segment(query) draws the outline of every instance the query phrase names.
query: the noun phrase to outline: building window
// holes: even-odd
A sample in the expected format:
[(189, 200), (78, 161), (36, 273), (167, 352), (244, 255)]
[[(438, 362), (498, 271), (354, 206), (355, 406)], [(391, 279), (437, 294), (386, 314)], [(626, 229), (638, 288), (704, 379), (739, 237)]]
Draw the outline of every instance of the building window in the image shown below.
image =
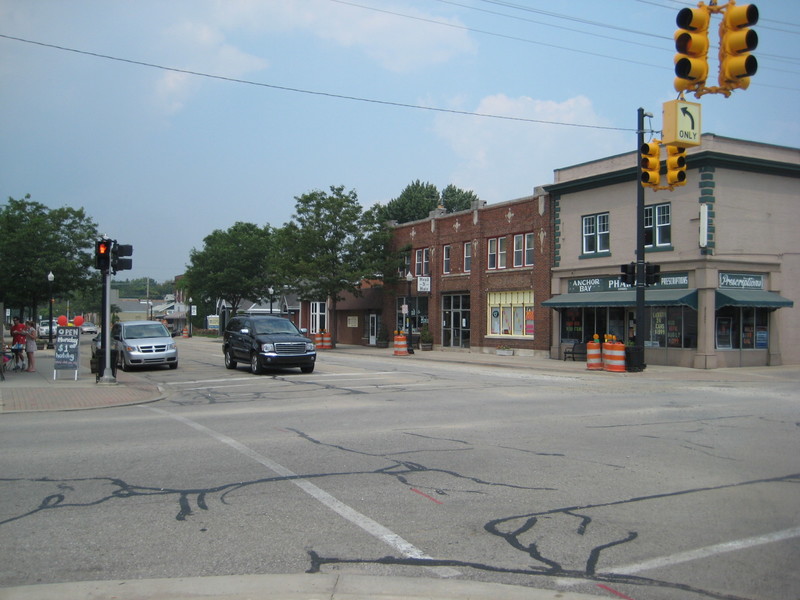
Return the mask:
[(583, 225), (583, 254), (592, 254), (609, 252), (610, 248), (609, 241), (609, 213), (602, 213), (600, 214), (584, 216), (582, 219)]
[(665, 204), (649, 206), (645, 207), (644, 221), (645, 235), (645, 247), (671, 246), (671, 204)]
[(464, 259), (463, 268), (464, 272), (470, 272), (471, 270), (472, 246), (472, 242), (464, 242)]
[(416, 250), (415, 271), (415, 276), (430, 276), (430, 248), (425, 248)]
[(514, 267), (530, 266), (533, 265), (534, 257), (534, 233), (527, 233), (525, 234), (516, 234), (514, 237)]
[(487, 299), (488, 317), (488, 331), (490, 335), (518, 337), (523, 336), (533, 337), (535, 332), (534, 325), (534, 295), (532, 290), (524, 291), (490, 292)]
[(450, 245), (444, 245), (443, 248), (443, 273), (451, 273), (451, 249)]
[(326, 302), (311, 302), (310, 311), (311, 325), (310, 329), (311, 333), (317, 333), (327, 329), (326, 318)]
[(398, 268), (398, 277), (403, 278), (405, 277), (407, 273), (411, 271), (411, 256), (410, 252), (404, 252), (402, 257), (403, 261), (403, 265)]
[(501, 237), (499, 238), (492, 238), (488, 240), (488, 269), (505, 269), (507, 264), (506, 237)]

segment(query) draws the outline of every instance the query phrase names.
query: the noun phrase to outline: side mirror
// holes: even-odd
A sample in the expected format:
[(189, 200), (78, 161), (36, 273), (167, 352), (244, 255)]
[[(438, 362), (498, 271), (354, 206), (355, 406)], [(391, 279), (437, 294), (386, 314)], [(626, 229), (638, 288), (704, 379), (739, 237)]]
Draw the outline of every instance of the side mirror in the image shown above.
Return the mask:
[(304, 327), (305, 328), (300, 328), (300, 332), (304, 335), (307, 335), (308, 333), (308, 329)]
[(248, 335), (250, 332), (248, 328), (242, 328), (240, 331), (240, 333), (244, 335)]

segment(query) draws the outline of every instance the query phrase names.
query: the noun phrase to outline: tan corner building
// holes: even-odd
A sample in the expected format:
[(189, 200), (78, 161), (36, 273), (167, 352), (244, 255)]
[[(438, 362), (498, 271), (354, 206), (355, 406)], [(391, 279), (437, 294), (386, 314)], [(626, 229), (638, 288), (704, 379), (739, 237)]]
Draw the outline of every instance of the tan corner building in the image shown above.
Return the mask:
[[(705, 134), (701, 146), (688, 150), (687, 184), (672, 191), (645, 191), (646, 262), (661, 265), (661, 283), (646, 288), (645, 363), (709, 369), (744, 366), (800, 364), (800, 235), (800, 150)], [(572, 341), (586, 341), (596, 335), (612, 334), (624, 342), (632, 342), (635, 331), (635, 290), (620, 282), (620, 265), (636, 260), (636, 202), (639, 171), (638, 156), (634, 152), (557, 170), (553, 184), (544, 187), (550, 194), (553, 211), (554, 252), (551, 285), (552, 298), (542, 304), (554, 311), (550, 356), (557, 359)]]

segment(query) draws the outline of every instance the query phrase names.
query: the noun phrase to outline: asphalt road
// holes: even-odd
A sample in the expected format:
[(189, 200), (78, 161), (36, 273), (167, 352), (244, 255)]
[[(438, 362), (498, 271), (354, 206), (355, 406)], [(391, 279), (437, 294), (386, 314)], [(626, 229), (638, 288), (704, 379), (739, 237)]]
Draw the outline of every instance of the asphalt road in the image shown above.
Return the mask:
[(602, 380), (503, 368), (334, 353), (321, 355), (315, 374), (289, 370), (256, 377), (244, 370), (226, 371), (217, 343), (182, 339), (180, 368), (139, 373), (163, 385), (169, 396), (158, 403), (93, 411), (2, 415), (0, 428), (0, 586), (86, 580), (309, 572), (459, 578), (645, 600), (700, 598), (781, 600), (800, 597), (800, 448), (797, 382), (743, 383), (693, 382), (648, 379)]

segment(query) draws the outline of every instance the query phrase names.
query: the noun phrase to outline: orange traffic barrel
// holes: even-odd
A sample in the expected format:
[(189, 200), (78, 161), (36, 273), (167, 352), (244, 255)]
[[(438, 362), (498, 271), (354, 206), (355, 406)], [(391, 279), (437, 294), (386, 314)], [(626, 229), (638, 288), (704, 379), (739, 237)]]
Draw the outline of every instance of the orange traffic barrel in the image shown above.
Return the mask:
[(394, 356), (403, 356), (408, 355), (407, 340), (405, 335), (401, 334), (394, 336)]
[(625, 361), (625, 345), (619, 342), (605, 344), (603, 355), (604, 370), (612, 372), (626, 372)]
[(322, 342), (321, 349), (332, 349), (332, 336), (331, 332), (327, 331), (322, 331)]
[(587, 370), (603, 370), (603, 364), (601, 350), (601, 344), (596, 341), (586, 343), (587, 349)]
[(323, 337), (321, 332), (317, 332), (313, 334), (313, 340), (317, 349), (322, 349)]
[(182, 337), (186, 338), (190, 337), (188, 335), (188, 328), (184, 327), (182, 331)]

